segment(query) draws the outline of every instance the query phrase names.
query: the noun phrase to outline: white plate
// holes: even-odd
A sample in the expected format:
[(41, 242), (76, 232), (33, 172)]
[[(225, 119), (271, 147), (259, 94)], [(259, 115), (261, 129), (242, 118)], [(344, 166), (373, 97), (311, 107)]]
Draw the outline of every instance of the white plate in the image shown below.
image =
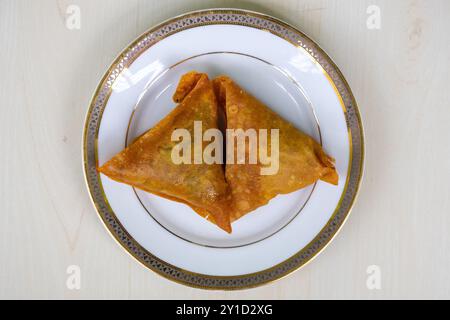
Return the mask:
[[(355, 197), (361, 179), (363, 160), (363, 136), (361, 122), (355, 101), (344, 78), (326, 54), (301, 32), (274, 18), (252, 12), (222, 9), (189, 13), (165, 22), (142, 35), (121, 54), (109, 69), (94, 95), (86, 120), (83, 148), (86, 179), (91, 196), (100, 216), (111, 233), (128, 252), (149, 268), (168, 278), (188, 285), (205, 288), (235, 289), (256, 286), (279, 278), (303, 265), (319, 252), (332, 238), (345, 220)], [(127, 186), (98, 175), (96, 168), (125, 147), (128, 142), (153, 126), (175, 107), (171, 97), (182, 74), (191, 70), (206, 72), (211, 78), (225, 73), (272, 109), (321, 143), (326, 152), (336, 159), (336, 167), (340, 177), (338, 187), (321, 182), (291, 194), (278, 196), (267, 205), (259, 208), (233, 224), (233, 232), (230, 236), (199, 216), (187, 206)]]

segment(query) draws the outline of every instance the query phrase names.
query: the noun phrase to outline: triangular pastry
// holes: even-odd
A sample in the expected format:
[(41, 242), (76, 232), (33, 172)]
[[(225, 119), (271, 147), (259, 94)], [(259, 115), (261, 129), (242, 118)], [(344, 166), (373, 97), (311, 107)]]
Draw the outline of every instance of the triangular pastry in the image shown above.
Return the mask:
[[(172, 133), (177, 129), (186, 129), (193, 137), (194, 133), (194, 121), (201, 121), (203, 132), (208, 129), (218, 129), (218, 108), (212, 85), (207, 75), (195, 72), (189, 72), (182, 77), (173, 98), (179, 105), (155, 126), (139, 137), (128, 147), (101, 166), (98, 170), (112, 179), (160, 196), (187, 204), (200, 214), (216, 224), (225, 231), (231, 232), (231, 227), (229, 214), (230, 196), (230, 191), (224, 177), (223, 164), (207, 164), (203, 162), (199, 164), (174, 163), (172, 156), (172, 148), (180, 142), (172, 141)], [(203, 142), (203, 149), (207, 144)]]
[[(278, 194), (287, 194), (307, 186), (321, 180), (338, 185), (338, 175), (334, 166), (334, 160), (323, 151), (321, 146), (310, 137), (296, 128), (290, 123), (282, 118), (240, 87), (229, 78), (224, 75), (213, 80), (213, 84), (219, 105), (226, 112), (226, 123), (227, 131), (239, 129), (245, 130), (254, 129), (258, 132), (262, 129), (267, 129), (267, 148), (262, 150), (258, 140), (258, 157), (257, 162), (253, 164), (249, 163), (250, 158), (248, 146), (245, 150), (245, 164), (237, 164), (237, 140), (231, 150), (227, 150), (227, 162), (225, 172), (226, 179), (231, 188), (232, 196), (232, 202), (231, 221), (237, 220), (244, 215), (267, 203)], [(259, 156), (260, 151), (264, 151), (268, 156), (276, 154), (276, 150), (271, 150), (271, 129), (278, 129), (278, 165), (271, 174), (269, 169), (263, 176), (261, 169), (269, 167), (267, 161), (263, 164)], [(230, 153), (234, 154), (235, 161), (231, 164), (228, 157)], [(230, 146), (228, 140), (225, 145)]]

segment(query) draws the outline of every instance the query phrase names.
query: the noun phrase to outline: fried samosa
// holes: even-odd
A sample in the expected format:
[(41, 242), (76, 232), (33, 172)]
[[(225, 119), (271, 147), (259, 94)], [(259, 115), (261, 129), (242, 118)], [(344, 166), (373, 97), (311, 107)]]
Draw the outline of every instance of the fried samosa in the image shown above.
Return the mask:
[[(329, 156), (322, 150), (321, 146), (310, 137), (300, 131), (241, 88), (229, 78), (225, 76), (220, 76), (212, 81), (219, 105), (225, 111), (227, 132), (231, 129), (253, 130), (257, 132), (263, 129), (267, 129), (267, 142), (265, 147), (258, 143), (258, 158), (256, 162), (250, 163), (250, 149), (247, 144), (245, 151), (245, 163), (229, 162), (229, 154), (238, 156), (238, 144), (233, 142), (234, 147), (227, 151), (227, 160), (225, 172), (226, 179), (231, 188), (232, 196), (232, 202), (231, 221), (235, 221), (244, 215), (267, 203), (277, 195), (290, 193), (314, 183), (319, 179), (335, 185), (338, 185), (338, 175), (334, 166), (334, 159)], [(273, 174), (261, 174), (261, 169), (267, 167), (267, 162), (261, 163), (261, 151), (273, 156), (278, 153), (278, 166)], [(272, 142), (271, 129), (278, 129), (278, 148), (272, 148)], [(230, 147), (230, 138), (227, 134), (226, 148)]]
[[(202, 121), (202, 130), (217, 129), (218, 123), (218, 107), (212, 84), (207, 75), (195, 72), (191, 72), (182, 76), (173, 98), (175, 102), (179, 103), (177, 107), (152, 128), (138, 138), (128, 147), (101, 166), (98, 171), (112, 179), (160, 196), (187, 204), (200, 215), (211, 221), (227, 232), (231, 233), (230, 215), (229, 217), (231, 193), (224, 177), (224, 169), (222, 164), (190, 163), (175, 164), (172, 158), (172, 149), (179, 143), (172, 141), (172, 133), (177, 129), (184, 129), (193, 135), (195, 121)], [(204, 148), (206, 143), (202, 142)]]

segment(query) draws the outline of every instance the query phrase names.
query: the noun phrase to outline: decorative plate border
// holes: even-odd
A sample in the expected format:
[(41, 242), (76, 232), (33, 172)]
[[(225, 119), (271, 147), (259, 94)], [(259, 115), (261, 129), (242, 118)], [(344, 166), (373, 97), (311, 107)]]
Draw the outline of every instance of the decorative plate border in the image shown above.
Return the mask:
[[(364, 139), (361, 117), (354, 97), (348, 84), (336, 65), (322, 49), (303, 33), (288, 24), (270, 16), (255, 12), (235, 9), (213, 9), (192, 12), (170, 19), (147, 31), (125, 49), (113, 63), (102, 79), (95, 92), (86, 116), (83, 138), (83, 163), (86, 182), (91, 198), (100, 217), (109, 232), (126, 251), (145, 266), (168, 279), (182, 284), (198, 288), (230, 290), (252, 288), (279, 279), (302, 267), (320, 252), (335, 236), (347, 218), (356, 197), (362, 178), (364, 154)], [(120, 223), (110, 206), (103, 190), (97, 168), (97, 140), (101, 119), (115, 81), (124, 69), (132, 64), (137, 57), (160, 40), (180, 31), (200, 26), (215, 24), (229, 24), (246, 26), (264, 30), (282, 38), (294, 45), (304, 48), (321, 68), (340, 98), (345, 114), (351, 145), (349, 172), (343, 194), (335, 211), (325, 226), (315, 238), (300, 251), (288, 259), (268, 269), (249, 274), (234, 276), (213, 276), (196, 273), (181, 269), (159, 259), (136, 242)]]

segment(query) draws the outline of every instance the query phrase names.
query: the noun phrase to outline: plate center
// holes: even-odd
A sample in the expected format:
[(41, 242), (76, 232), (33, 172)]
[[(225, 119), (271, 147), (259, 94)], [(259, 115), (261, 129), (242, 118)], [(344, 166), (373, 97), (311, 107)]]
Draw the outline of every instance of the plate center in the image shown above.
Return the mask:
[[(127, 137), (127, 144), (156, 124), (168, 114), (176, 105), (171, 99), (180, 78), (184, 73), (194, 70), (207, 73), (211, 79), (224, 74), (229, 76), (244, 89), (253, 95), (281, 116), (320, 142), (320, 128), (314, 113), (314, 109), (300, 84), (294, 81), (289, 75), (270, 63), (253, 56), (232, 52), (209, 52), (183, 60), (162, 72), (156, 79), (146, 85), (146, 89), (141, 95), (129, 122)], [(228, 234), (198, 215), (187, 205), (165, 199), (135, 188), (136, 195), (142, 205), (149, 214), (160, 226), (181, 239), (203, 246), (219, 248), (228, 248), (244, 246), (264, 240), (284, 228), (299, 214), (309, 199), (314, 189), (314, 185), (286, 195), (280, 195), (270, 201), (268, 205), (259, 208), (233, 223), (233, 234)]]

